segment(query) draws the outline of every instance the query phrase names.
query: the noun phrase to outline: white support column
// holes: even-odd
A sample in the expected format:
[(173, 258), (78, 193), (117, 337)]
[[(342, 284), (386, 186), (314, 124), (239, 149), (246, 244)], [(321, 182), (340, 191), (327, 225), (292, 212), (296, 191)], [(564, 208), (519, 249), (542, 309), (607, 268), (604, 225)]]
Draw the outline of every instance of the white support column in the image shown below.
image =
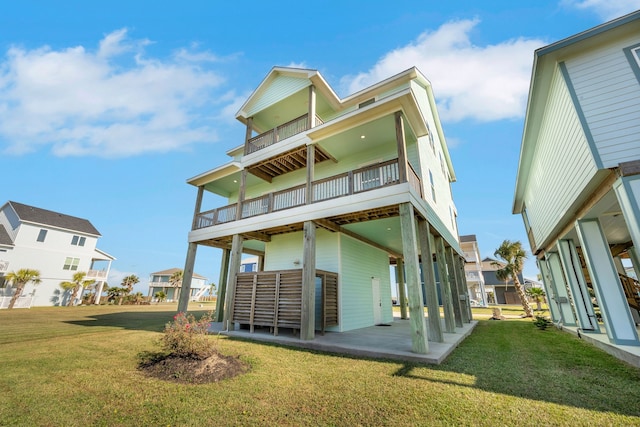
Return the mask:
[(445, 254), (444, 241), (442, 237), (434, 237), (436, 256), (442, 301), (445, 320), (445, 332), (450, 333), (455, 333), (455, 316), (453, 306), (451, 290), (449, 283), (449, 275), (447, 270)]
[(640, 346), (638, 335), (621, 283), (612, 258), (608, 243), (602, 230), (599, 220), (595, 219), (577, 220), (576, 227), (587, 266), (599, 304), (608, 337), (613, 344)]
[(545, 289), (547, 303), (551, 314), (551, 318), (554, 323), (558, 323), (562, 321), (561, 312), (559, 307), (556, 302), (557, 298), (557, 293), (555, 292), (555, 288), (550, 270), (546, 259), (538, 259), (537, 262), (538, 267), (541, 272), (543, 282)]
[(303, 265), (302, 278), (302, 306), (300, 336), (300, 340), (313, 340), (315, 337), (315, 289), (316, 267), (316, 227), (314, 221), (304, 221)]
[(409, 312), (412, 335), (412, 351), (419, 354), (427, 354), (429, 350), (426, 322), (425, 320), (422, 288), (420, 278), (419, 261), (416, 232), (415, 220), (412, 203), (403, 203), (399, 205), (401, 231), (407, 283), (409, 302)]
[(431, 341), (440, 342), (444, 342), (437, 293), (437, 286), (435, 276), (433, 261), (433, 254), (430, 239), (429, 223), (424, 219), (418, 218), (418, 237), (420, 246), (422, 274), (425, 290), (428, 318), (428, 335)]
[(592, 302), (587, 288), (586, 283), (578, 257), (575, 243), (571, 240), (559, 240), (557, 245), (565, 279), (569, 286), (577, 318), (578, 324), (584, 332), (600, 332)]
[(229, 269), (226, 290), (225, 303), (223, 319), (223, 325), (226, 330), (233, 330), (233, 315), (232, 311), (235, 298), (235, 292), (237, 276), (240, 270), (243, 246), (243, 237), (237, 234), (232, 236), (232, 244), (230, 256)]
[(216, 310), (214, 318), (214, 321), (218, 322), (222, 322), (224, 317), (224, 306), (226, 291), (227, 282), (228, 278), (230, 257), (230, 249), (223, 249), (221, 260), (218, 287), (218, 291), (216, 301)]
[(558, 253), (553, 252), (547, 255), (548, 264), (552, 279), (552, 283), (554, 287), (554, 291), (556, 298), (555, 302), (559, 308), (562, 324), (569, 326), (578, 326), (572, 310), (562, 267)]
[(447, 265), (447, 269), (449, 278), (449, 283), (451, 295), (451, 300), (453, 308), (455, 325), (460, 328), (463, 326), (462, 308), (461, 303), (456, 275), (456, 267), (455, 265), (453, 248), (449, 247), (445, 249), (445, 257)]
[(178, 306), (178, 312), (187, 313), (190, 294), (191, 284), (197, 249), (197, 243), (190, 242), (188, 248), (183, 274), (181, 290)]
[(398, 284), (398, 300), (400, 307), (401, 319), (408, 319), (407, 308), (407, 303), (405, 283), (404, 273), (405, 269), (404, 264), (404, 260), (398, 257), (396, 267), (396, 276)]

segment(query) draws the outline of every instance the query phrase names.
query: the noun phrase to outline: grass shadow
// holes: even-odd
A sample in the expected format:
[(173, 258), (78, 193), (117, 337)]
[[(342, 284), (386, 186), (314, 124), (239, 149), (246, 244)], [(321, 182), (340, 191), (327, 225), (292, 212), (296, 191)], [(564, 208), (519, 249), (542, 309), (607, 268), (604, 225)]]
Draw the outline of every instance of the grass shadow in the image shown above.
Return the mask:
[[(81, 320), (69, 320), (64, 322), (66, 323), (80, 326), (91, 327), (110, 327), (131, 330), (140, 330), (145, 331), (160, 332), (164, 330), (166, 324), (172, 320), (176, 313), (174, 309), (171, 311), (125, 311), (91, 315)], [(208, 311), (189, 311), (198, 318)]]

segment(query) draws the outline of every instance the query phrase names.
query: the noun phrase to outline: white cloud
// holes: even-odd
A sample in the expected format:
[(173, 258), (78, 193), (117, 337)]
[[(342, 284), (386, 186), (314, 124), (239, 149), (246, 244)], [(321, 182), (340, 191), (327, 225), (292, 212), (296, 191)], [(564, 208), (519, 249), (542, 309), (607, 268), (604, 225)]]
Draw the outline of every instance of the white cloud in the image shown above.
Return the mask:
[(562, 0), (561, 4), (565, 6), (583, 10), (590, 10), (596, 13), (601, 18), (606, 21), (611, 20), (640, 9), (640, 0)]
[(209, 69), (203, 68), (201, 64), (217, 60), (214, 54), (184, 48), (166, 60), (145, 57), (144, 47), (151, 43), (147, 40), (129, 40), (125, 28), (106, 35), (100, 42), (97, 50), (92, 51), (80, 46), (57, 50), (46, 47), (29, 50), (18, 47), (11, 47), (0, 64), (0, 151), (15, 154), (27, 153), (48, 146), (58, 156), (93, 155), (107, 157), (129, 156), (149, 152), (164, 152), (183, 148), (195, 143), (216, 141), (217, 137), (209, 120), (202, 112), (214, 102), (224, 78)]
[(473, 44), (470, 38), (470, 33), (479, 23), (479, 19), (447, 22), (435, 31), (424, 32), (413, 42), (388, 53), (383, 57), (367, 72), (343, 78), (341, 83), (352, 93), (374, 83), (411, 67), (415, 66), (431, 81), (437, 102), (440, 116), (443, 121), (458, 121), (469, 118), (481, 121), (490, 121), (523, 117), (527, 98), (534, 50), (546, 44), (543, 40), (521, 38), (508, 40), (495, 45), (479, 46)]

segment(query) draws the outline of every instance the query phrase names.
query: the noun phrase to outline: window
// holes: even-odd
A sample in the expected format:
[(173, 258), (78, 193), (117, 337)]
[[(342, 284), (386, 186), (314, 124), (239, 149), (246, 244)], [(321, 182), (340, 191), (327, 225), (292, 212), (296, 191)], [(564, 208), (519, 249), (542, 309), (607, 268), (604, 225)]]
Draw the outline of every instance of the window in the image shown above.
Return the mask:
[(78, 268), (78, 266), (80, 259), (78, 258), (67, 257), (64, 264), (63, 269), (66, 270), (76, 271)]
[(634, 57), (639, 67), (640, 67), (640, 47), (636, 47), (631, 50), (634, 55)]
[(435, 203), (436, 201), (436, 195), (433, 177), (432, 173), (429, 169), (429, 179), (431, 188), (432, 198)]
[(435, 155), (435, 145), (433, 136), (428, 124), (427, 125), (427, 129), (429, 141), (431, 147)]
[(85, 244), (86, 239), (87, 238), (75, 235), (72, 238), (71, 244), (77, 246), (84, 246)]
[(443, 175), (446, 176), (446, 175), (442, 153), (439, 153), (439, 157), (441, 169)]
[(37, 239), (38, 242), (44, 242), (46, 237), (47, 233), (48, 230), (44, 229), (41, 229), (39, 232)]
[(358, 105), (358, 108), (362, 108), (367, 106), (375, 102), (375, 98), (371, 98), (363, 102)]

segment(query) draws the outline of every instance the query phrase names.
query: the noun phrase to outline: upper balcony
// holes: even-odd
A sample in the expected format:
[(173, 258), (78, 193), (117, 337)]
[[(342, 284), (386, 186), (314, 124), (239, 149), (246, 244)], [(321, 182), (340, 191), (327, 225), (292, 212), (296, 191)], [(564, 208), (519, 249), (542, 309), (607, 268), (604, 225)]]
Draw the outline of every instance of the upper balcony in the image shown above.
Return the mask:
[[(245, 144), (244, 155), (250, 154), (270, 146), (280, 141), (308, 130), (312, 127), (307, 113), (303, 115), (263, 133), (248, 139)], [(315, 115), (315, 127), (324, 123), (318, 115)]]
[[(269, 193), (265, 195), (204, 212), (198, 213), (193, 225), (194, 230), (279, 211), (304, 205), (347, 196), (401, 183), (398, 159), (388, 161), (346, 172), (323, 179), (313, 181), (310, 186), (310, 198), (306, 197), (308, 193), (306, 184), (302, 184), (283, 190)], [(409, 164), (408, 171), (408, 182), (422, 198), (422, 185), (417, 174)]]

